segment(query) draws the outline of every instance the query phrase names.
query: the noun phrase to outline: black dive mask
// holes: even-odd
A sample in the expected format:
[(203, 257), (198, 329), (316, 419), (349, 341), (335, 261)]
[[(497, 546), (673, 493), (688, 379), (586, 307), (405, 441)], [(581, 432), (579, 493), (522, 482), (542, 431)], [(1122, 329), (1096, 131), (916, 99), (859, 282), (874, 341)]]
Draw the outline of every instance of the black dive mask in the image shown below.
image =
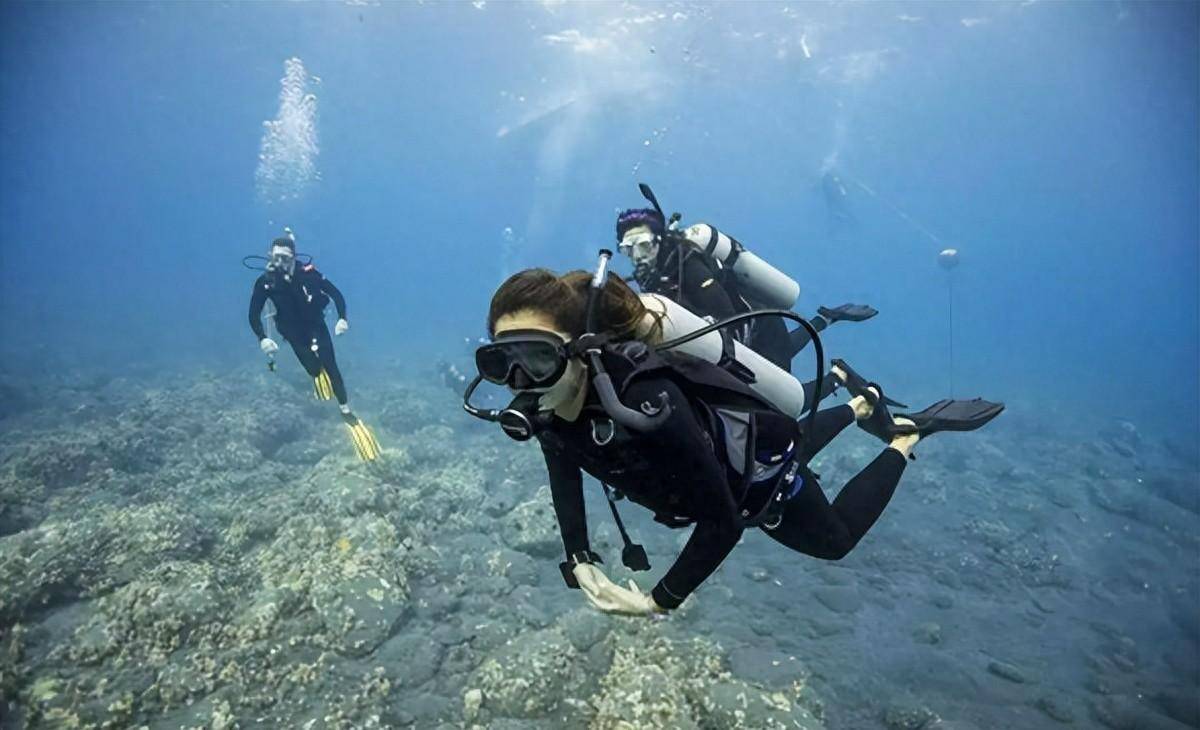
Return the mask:
[(554, 385), (562, 376), (566, 369), (570, 354), (563, 340), (552, 333), (540, 330), (513, 330), (503, 334), (494, 341), (481, 346), (476, 352), (476, 366), (481, 377), (494, 384), (508, 386), (516, 390), (546, 389)]
[(475, 389), (484, 378), (481, 374), (475, 378), (464, 393), (463, 407), (469, 414), (486, 421), (498, 423), (508, 436), (517, 441), (527, 441), (549, 426), (554, 418), (553, 410), (540, 410), (539, 403), (541, 393), (522, 393), (516, 396), (510, 404), (502, 410), (477, 408), (470, 403), (470, 399)]

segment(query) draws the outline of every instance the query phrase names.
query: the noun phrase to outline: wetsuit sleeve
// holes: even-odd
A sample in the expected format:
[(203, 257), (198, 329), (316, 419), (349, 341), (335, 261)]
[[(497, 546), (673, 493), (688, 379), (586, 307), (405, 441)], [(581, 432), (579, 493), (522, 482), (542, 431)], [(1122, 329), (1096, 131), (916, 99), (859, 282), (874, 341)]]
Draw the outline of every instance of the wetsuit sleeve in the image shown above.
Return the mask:
[(543, 446), (543, 451), (549, 475), (553, 504), (565, 550), (568, 556), (589, 549), (585, 507), (582, 484), (582, 470), (561, 454)]
[(346, 304), (345, 299), (341, 292), (333, 285), (329, 279), (323, 278), (321, 285), (321, 291), (326, 294), (333, 300), (337, 313), (339, 319), (346, 319)]
[(248, 315), (250, 328), (256, 336), (259, 342), (267, 336), (262, 322), (261, 314), (267, 300), (267, 292), (261, 276), (255, 282), (250, 302)]
[(669, 609), (675, 608), (716, 570), (739, 540), (743, 531), (723, 466), (710, 447), (710, 441), (689, 401), (681, 390), (670, 380), (656, 378), (633, 383), (627, 390), (627, 402), (656, 401), (658, 393), (666, 392), (671, 403), (672, 413), (669, 421), (656, 431), (656, 446), (667, 463), (689, 464), (685, 472), (687, 484), (679, 484), (691, 505), (691, 514), (697, 518), (696, 526), (677, 559), (651, 593), (658, 606)]
[(684, 262), (682, 299), (684, 304), (701, 316), (711, 316), (719, 320), (737, 313), (734, 305), (717, 276), (697, 255), (691, 255)]
[(652, 591), (652, 597), (661, 608), (674, 609), (716, 570), (740, 539), (743, 530), (731, 521), (698, 521), (692, 533), (676, 561)]

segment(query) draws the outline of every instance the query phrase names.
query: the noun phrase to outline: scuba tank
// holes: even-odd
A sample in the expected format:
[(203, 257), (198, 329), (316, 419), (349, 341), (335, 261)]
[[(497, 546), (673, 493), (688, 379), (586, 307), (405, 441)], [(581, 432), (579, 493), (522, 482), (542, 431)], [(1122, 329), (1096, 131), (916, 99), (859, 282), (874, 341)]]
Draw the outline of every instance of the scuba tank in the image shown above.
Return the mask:
[[(756, 307), (790, 310), (798, 298), (800, 291), (798, 283), (756, 255), (744, 248), (741, 243), (705, 223), (698, 223), (681, 230), (677, 227), (682, 215), (675, 213), (670, 217), (667, 229), (669, 233), (693, 248), (717, 260), (722, 267), (729, 269), (734, 273), (739, 292)], [(639, 190), (643, 196), (666, 221), (667, 219), (662, 207), (650, 187), (644, 183), (639, 183)]]
[(735, 274), (739, 291), (754, 304), (766, 307), (789, 309), (795, 304), (800, 292), (798, 283), (753, 253), (745, 249), (739, 242), (706, 223), (698, 223), (681, 230), (681, 239), (696, 249), (715, 259)]
[[(798, 420), (803, 412), (805, 403), (804, 388), (798, 380), (743, 344), (732, 339), (727, 340), (716, 330), (681, 344), (673, 349), (716, 364), (721, 364), (731, 359), (738, 364), (732, 369), (753, 390), (785, 414)], [(661, 320), (664, 340), (672, 340), (709, 326), (708, 322), (669, 298), (655, 294), (642, 294), (641, 300), (651, 312), (664, 314)], [(728, 344), (732, 344), (732, 353), (726, 350)]]

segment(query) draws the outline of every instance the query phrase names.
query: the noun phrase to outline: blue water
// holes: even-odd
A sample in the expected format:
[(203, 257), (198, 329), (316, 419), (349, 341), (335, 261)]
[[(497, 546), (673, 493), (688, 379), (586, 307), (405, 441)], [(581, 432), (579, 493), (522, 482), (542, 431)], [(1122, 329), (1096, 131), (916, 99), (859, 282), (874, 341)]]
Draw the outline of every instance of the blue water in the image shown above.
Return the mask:
[[(1004, 400), (1053, 435), (1118, 417), (1195, 455), (1200, 434), (1200, 108), (1200, 6), (1194, 3), (1030, 2), (1012, 3), (572, 4), (558, 3), (5, 3), (0, 16), (0, 370), (78, 375), (263, 368), (262, 357), (244, 319), (254, 274), (239, 265), (290, 225), (302, 250), (347, 294), (352, 331), (338, 342), (352, 396), (357, 375), (432, 378), (436, 358), (463, 355), (462, 338), (481, 335), (488, 301), (502, 277), (523, 267), (587, 268), (600, 246), (613, 246), (614, 211), (643, 204), (635, 184), (649, 182), (667, 209), (716, 224), (801, 283), (800, 313), (853, 300), (879, 308), (876, 320), (830, 329), (826, 347), (917, 403), (954, 393)], [(285, 60), (299, 58), (316, 105), (314, 180), (289, 182), (297, 197), (272, 200), (255, 181), (265, 122), (277, 118)], [(820, 182), (826, 169), (848, 181), (847, 221), (832, 218)], [(962, 264), (949, 275), (936, 264), (939, 250), (957, 248)]]
[[(134, 361), (176, 368), (201, 360), (255, 362), (257, 351), (242, 321), (251, 276), (237, 265), (289, 224), (323, 271), (348, 292), (360, 357), (425, 357), (455, 336), (478, 333), (488, 299), (506, 266), (587, 267), (598, 245), (611, 245), (614, 209), (641, 204), (634, 182), (652, 183), (667, 207), (726, 228), (803, 285), (800, 309), (861, 299), (884, 312), (874, 323), (836, 341), (848, 354), (875, 362), (904, 387), (942, 391), (948, 384), (946, 280), (934, 261), (942, 247), (957, 247), (963, 263), (955, 273), (956, 389), (997, 397), (1060, 398), (1087, 412), (1115, 413), (1195, 436), (1197, 413), (1197, 7), (1189, 3), (1035, 3), (1022, 4), (583, 5), (10, 4), (3, 10), (1, 220), (6, 357), (38, 366), (38, 353), (64, 355), (71, 367), (119, 369)], [(282, 63), (292, 56), (317, 77), (320, 181), (289, 205), (267, 204), (256, 193), (254, 175), (263, 122), (276, 114)], [(871, 187), (877, 198), (852, 185), (853, 231), (831, 232), (820, 190), (820, 169), (831, 156), (842, 175)], [(503, 262), (506, 226), (516, 241)]]

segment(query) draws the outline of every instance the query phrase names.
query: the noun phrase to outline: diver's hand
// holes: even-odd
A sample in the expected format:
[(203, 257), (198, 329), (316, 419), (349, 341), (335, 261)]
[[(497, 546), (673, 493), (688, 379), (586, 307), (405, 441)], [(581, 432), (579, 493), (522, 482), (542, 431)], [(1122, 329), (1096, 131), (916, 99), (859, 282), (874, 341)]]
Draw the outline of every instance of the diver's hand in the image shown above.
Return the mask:
[(350, 327), (347, 321), (343, 318), (337, 320), (334, 330), (335, 335), (341, 335), (348, 331)]
[(818, 314), (830, 323), (841, 321), (850, 321), (857, 322), (869, 319), (877, 315), (878, 311), (871, 307), (866, 305), (845, 304), (835, 308), (818, 307)]
[(665, 609), (658, 606), (650, 595), (642, 593), (633, 581), (629, 581), (629, 588), (624, 588), (614, 583), (594, 564), (582, 563), (575, 566), (572, 571), (579, 585), (589, 602), (601, 612), (635, 616), (645, 616), (665, 613)]
[(278, 351), (279, 348), (276, 342), (270, 338), (264, 337), (260, 342), (260, 347), (263, 353), (269, 355), (273, 354)]

